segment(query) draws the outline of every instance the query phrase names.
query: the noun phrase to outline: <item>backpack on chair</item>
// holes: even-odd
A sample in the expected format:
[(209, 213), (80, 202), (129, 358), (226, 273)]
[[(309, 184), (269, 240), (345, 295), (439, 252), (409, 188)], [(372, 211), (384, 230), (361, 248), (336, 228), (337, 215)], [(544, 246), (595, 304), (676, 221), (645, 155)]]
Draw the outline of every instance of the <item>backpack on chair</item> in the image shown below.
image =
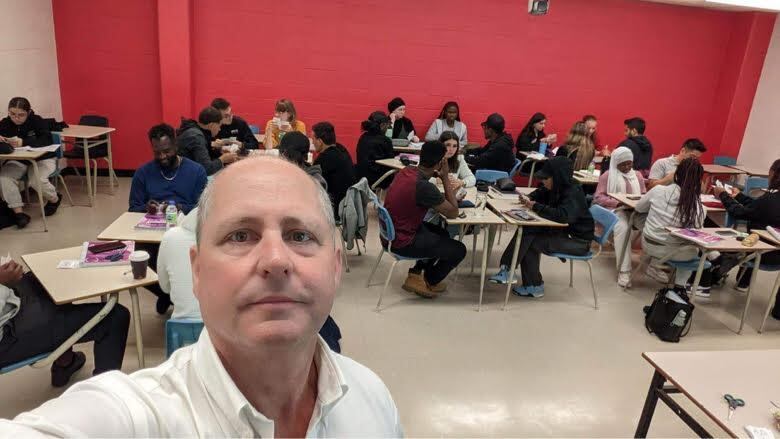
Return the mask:
[(691, 302), (684, 290), (665, 288), (661, 288), (650, 305), (643, 308), (645, 315), (645, 326), (649, 333), (653, 333), (661, 340), (669, 342), (679, 342), (680, 338), (686, 336), (690, 330), (693, 311), (695, 307)]

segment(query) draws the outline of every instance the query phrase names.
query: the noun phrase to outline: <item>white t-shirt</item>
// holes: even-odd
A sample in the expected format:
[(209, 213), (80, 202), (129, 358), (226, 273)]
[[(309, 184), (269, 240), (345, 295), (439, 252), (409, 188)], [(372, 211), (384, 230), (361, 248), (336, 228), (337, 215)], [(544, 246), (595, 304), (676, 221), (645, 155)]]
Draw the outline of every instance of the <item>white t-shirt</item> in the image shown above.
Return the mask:
[[(108, 372), (74, 385), (62, 395), (29, 412), (22, 413), (12, 421), (0, 420), (0, 431), (4, 437), (251, 437), (273, 438), (275, 434), (274, 422), (255, 409), (238, 389), (223, 365), (210, 340), (205, 328), (196, 344), (177, 350), (169, 360), (154, 368), (141, 370), (129, 376), (120, 372)], [(332, 352), (320, 337), (315, 359), (318, 371), (318, 393), (306, 437), (403, 437), (397, 409), (384, 383), (369, 369), (348, 358)]]
[(196, 242), (195, 233), (182, 227), (175, 227), (166, 231), (159, 248), (157, 268), (158, 279), (161, 289), (169, 294), (174, 305), (172, 319), (202, 319), (198, 301), (193, 292), (192, 270), (189, 255), (189, 250)]
[(659, 159), (653, 164), (651, 168), (649, 173), (648, 178), (654, 180), (662, 179), (663, 178), (670, 173), (675, 172), (679, 164), (679, 162), (674, 154), (668, 157)]
[[(640, 213), (648, 213), (643, 231), (643, 235), (662, 244), (677, 244), (685, 242), (682, 239), (672, 236), (666, 227), (682, 227), (676, 215), (677, 208), (679, 201), (680, 189), (678, 185), (673, 183), (669, 185), (658, 185), (649, 190), (637, 203), (635, 210)], [(699, 200), (700, 214), (694, 225), (697, 229), (702, 226), (704, 219), (704, 212), (703, 207)]]

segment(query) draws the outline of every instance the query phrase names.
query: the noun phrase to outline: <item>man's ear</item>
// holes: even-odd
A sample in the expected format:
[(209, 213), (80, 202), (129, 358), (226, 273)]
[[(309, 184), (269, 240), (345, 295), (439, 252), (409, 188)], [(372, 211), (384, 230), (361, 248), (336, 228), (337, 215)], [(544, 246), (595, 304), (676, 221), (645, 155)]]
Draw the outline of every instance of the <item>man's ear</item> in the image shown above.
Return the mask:
[(199, 276), (199, 262), (198, 264), (199, 257), (197, 244), (191, 247), (189, 253), (191, 265), (192, 276), (193, 288), (193, 293), (197, 299), (199, 290), (198, 286)]

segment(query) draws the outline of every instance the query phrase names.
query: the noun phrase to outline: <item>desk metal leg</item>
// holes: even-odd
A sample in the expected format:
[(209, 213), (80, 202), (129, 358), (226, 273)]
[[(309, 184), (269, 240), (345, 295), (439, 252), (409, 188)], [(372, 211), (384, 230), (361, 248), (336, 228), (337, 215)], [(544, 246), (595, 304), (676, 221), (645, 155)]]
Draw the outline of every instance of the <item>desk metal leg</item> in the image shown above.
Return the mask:
[[(106, 135), (107, 139), (108, 169), (110, 188), (111, 195), (114, 195), (114, 179), (116, 178), (114, 173), (113, 164), (112, 153), (111, 132)], [(117, 185), (118, 187), (118, 180)]]
[(645, 438), (647, 434), (657, 404), (658, 398), (657, 391), (663, 388), (663, 386), (666, 380), (658, 371), (655, 371), (653, 376), (645, 402), (634, 437), (637, 438)]
[[(481, 270), (480, 283), (480, 292), (478, 308), (478, 312), (481, 311), (481, 307), (483, 299), (484, 286), (487, 269), (487, 262), (489, 250), (489, 229), (492, 230), (495, 226), (491, 225), (490, 227), (486, 225), (484, 230), (482, 256)], [(474, 239), (476, 240), (476, 236)]]
[(632, 210), (628, 220), (628, 228), (627, 237), (624, 244), (618, 259), (618, 271), (620, 274), (625, 257), (629, 254), (628, 250), (632, 240), (632, 234), (633, 222), (636, 211)]
[[(751, 300), (754, 287), (756, 283), (757, 275), (758, 274), (761, 260), (761, 253), (756, 251), (756, 255), (754, 263), (754, 268), (751, 275), (750, 285), (749, 285), (744, 309), (743, 310), (739, 327), (738, 334), (741, 334), (742, 332), (745, 320)], [(775, 290), (770, 293), (775, 295)]]
[(31, 163), (34, 171), (36, 190), (39, 202), (41, 212), (41, 216), (45, 232), (48, 231), (46, 218), (44, 205), (42, 193), (42, 188), (39, 170), (38, 166), (37, 161), (31, 159)]
[(94, 203), (94, 199), (93, 195), (92, 184), (90, 169), (89, 146), (88, 139), (83, 139), (84, 156), (84, 160), (86, 177), (88, 198), (88, 202), (90, 207), (92, 207)]
[(476, 229), (480, 226), (474, 225), (472, 225), (472, 249), (471, 268), (470, 275), (473, 275), (475, 267), (475, 260), (476, 248), (477, 240)]
[(520, 244), (522, 238), (523, 228), (522, 226), (517, 226), (515, 243), (512, 260), (509, 269), (509, 277), (506, 292), (504, 305), (501, 310), (505, 310), (508, 303), (511, 287), (512, 289), (517, 262)]
[[(535, 166), (537, 162), (536, 160), (532, 160), (532, 166), (530, 172), (529, 178), (529, 182), (527, 187), (532, 187), (533, 177), (535, 170)], [(522, 169), (522, 164), (521, 167)]]
[(141, 369), (145, 367), (145, 361), (143, 347), (141, 317), (141, 313), (137, 288), (131, 288), (129, 292), (131, 296), (132, 306), (132, 312), (136, 342), (139, 368)]

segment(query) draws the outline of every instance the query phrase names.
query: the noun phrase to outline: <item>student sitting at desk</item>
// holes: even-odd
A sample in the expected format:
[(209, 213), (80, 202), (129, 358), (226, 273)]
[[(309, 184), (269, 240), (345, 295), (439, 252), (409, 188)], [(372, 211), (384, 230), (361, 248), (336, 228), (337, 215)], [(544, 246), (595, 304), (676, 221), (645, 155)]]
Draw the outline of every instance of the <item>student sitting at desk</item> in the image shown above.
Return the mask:
[[(622, 287), (628, 287), (630, 283), (631, 267), (630, 244), (633, 240), (631, 234), (632, 226), (629, 222), (630, 213), (625, 210), (616, 210), (619, 206), (619, 202), (608, 195), (609, 193), (641, 195), (646, 192), (644, 179), (639, 171), (633, 170), (633, 154), (630, 149), (623, 147), (618, 147), (611, 153), (610, 170), (600, 175), (593, 201), (596, 204), (611, 210), (618, 216), (618, 222), (613, 229), (613, 238), (616, 251), (622, 251), (627, 239), (630, 243), (623, 261), (622, 266), (618, 266), (618, 285)], [(616, 263), (619, 263), (619, 257), (616, 257)]]
[(390, 121), (390, 125), (387, 130), (387, 135), (392, 139), (407, 139), (413, 142), (418, 142), (421, 140), (416, 136), (414, 126), (411, 120), (405, 116), (406, 107), (405, 103), (400, 97), (396, 97), (387, 104)]
[(465, 146), (467, 143), (467, 129), (465, 124), (460, 119), (458, 102), (451, 101), (446, 103), (442, 109), (438, 118), (434, 120), (425, 136), (426, 141), (440, 140), (440, 136), (445, 132), (454, 132), (459, 143)]
[[(546, 161), (536, 175), (544, 183), (527, 197), (521, 196), (520, 200), (523, 205), (543, 218), (556, 222), (568, 224), (566, 228), (525, 227), (521, 238), (517, 261), (521, 268), (522, 285), (513, 287), (512, 291), (516, 295), (537, 298), (544, 297), (544, 282), (540, 270), (541, 255), (558, 252), (576, 255), (586, 255), (590, 249), (591, 241), (594, 237), (594, 221), (591, 215), (581, 186), (572, 180), (572, 165), (570, 160), (564, 157), (555, 157)], [(489, 279), (495, 283), (507, 283), (517, 234), (516, 233), (502, 254), (500, 271)]]
[(617, 146), (624, 146), (630, 149), (634, 156), (634, 168), (642, 172), (643, 176), (647, 177), (652, 163), (653, 149), (652, 145), (648, 138), (644, 135), (646, 128), (646, 124), (643, 118), (634, 117), (624, 121), (625, 127), (624, 133), (627, 137)]
[(441, 134), (438, 140), (443, 143), (446, 149), (445, 158), (448, 164), (450, 181), (452, 187), (456, 192), (461, 188), (467, 188), (475, 186), (476, 182), (476, 178), (467, 164), (463, 155), (459, 153), (460, 147), (457, 133), (450, 131), (446, 131)]
[(297, 132), (290, 132), (283, 137), (278, 147), (279, 155), (294, 163), (302, 169), (327, 190), (327, 181), (323, 178), (320, 166), (316, 165), (309, 165), (306, 160), (310, 149), (310, 142), (308, 137), (304, 134)]
[[(56, 349), (103, 308), (102, 303), (56, 305), (32, 272), (24, 273), (21, 265), (11, 261), (0, 266), (0, 368), (7, 366)], [(121, 370), (131, 315), (125, 307), (117, 303), (102, 320), (82, 337), (78, 342), (95, 341), (93, 376), (111, 370)], [(82, 368), (86, 360), (85, 353), (74, 351), (70, 348), (55, 360), (51, 367), (51, 384), (55, 387), (64, 387), (73, 375)]]
[(658, 185), (668, 185), (673, 183), (675, 171), (680, 162), (685, 159), (691, 157), (698, 160), (707, 149), (700, 139), (694, 138), (685, 140), (679, 152), (668, 157), (659, 159), (653, 164), (650, 170), (647, 183), (649, 190)]
[(216, 146), (220, 147), (231, 143), (228, 139), (233, 138), (241, 144), (246, 149), (259, 149), (259, 143), (254, 134), (245, 120), (233, 114), (231, 104), (223, 98), (219, 97), (211, 101), (211, 106), (219, 110), (222, 116), (221, 126), (219, 132), (216, 137)]
[(346, 194), (348, 188), (356, 182), (354, 167), (351, 156), (344, 146), (336, 142), (335, 127), (329, 122), (319, 122), (312, 127), (314, 148), (319, 153), (313, 164), (321, 168), (323, 177), (327, 183), (327, 188), (333, 208), (336, 221), (340, 221), (338, 210), (339, 204)]
[(504, 131), (505, 127), (505, 120), (499, 113), (493, 113), (481, 124), (487, 144), (481, 148), (469, 151), (465, 158), (466, 163), (476, 170), (483, 169), (495, 170), (509, 172), (514, 165), (515, 159), (512, 150), (512, 139), (510, 135)]
[(206, 107), (199, 113), (198, 120), (183, 119), (178, 132), (177, 144), (179, 154), (202, 165), (208, 175), (212, 175), (221, 170), (224, 166), (237, 160), (237, 154), (232, 152), (221, 152), (221, 146), (212, 147), (212, 140), (218, 133), (221, 127), (222, 117), (220, 111), (213, 107)]
[(305, 123), (298, 119), (297, 112), (291, 100), (283, 98), (275, 103), (274, 117), (266, 123), (264, 134), (265, 134), (264, 149), (273, 149), (279, 146), (282, 137), (286, 134), (295, 131), (306, 134), (306, 128)]
[[(390, 118), (384, 113), (380, 111), (375, 111), (367, 119), (361, 123), (361, 127), (364, 132), (360, 137), (357, 144), (356, 152), (357, 156), (356, 171), (358, 179), (365, 177), (371, 186), (390, 169), (386, 167), (376, 163), (376, 161), (395, 157), (392, 143), (390, 139), (384, 135), (390, 124)], [(392, 178), (386, 178), (380, 185), (383, 189), (388, 187), (392, 181)]]
[[(206, 173), (201, 165), (177, 154), (174, 129), (166, 124), (161, 124), (151, 128), (148, 134), (152, 149), (154, 159), (140, 167), (133, 175), (129, 200), (129, 212), (154, 212), (165, 209), (165, 203), (173, 200), (185, 215), (195, 206), (207, 183)], [(157, 296), (157, 313), (164, 314), (170, 305), (170, 297), (160, 289), (158, 284), (145, 287)], [(149, 266), (153, 269), (157, 270), (157, 258), (159, 245), (136, 243), (136, 249), (147, 251), (150, 255)]]
[[(713, 192), (722, 202), (729, 215), (736, 220), (747, 220), (747, 230), (766, 230), (766, 226), (780, 227), (780, 158), (772, 163), (768, 173), (768, 190), (756, 199), (742, 193), (736, 188), (729, 194), (724, 188), (714, 187)], [(738, 282), (735, 288), (739, 291), (745, 291), (749, 288), (753, 268), (744, 268), (738, 276)], [(719, 270), (713, 274), (719, 281), (736, 263), (735, 258), (727, 258), (724, 254), (723, 262)], [(761, 264), (780, 265), (780, 250), (762, 254)], [(772, 314), (773, 318), (780, 320), (780, 303), (776, 296)], [(713, 266), (717, 265), (716, 261), (713, 261)]]
[(561, 156), (569, 158), (573, 162), (573, 171), (587, 170), (595, 156), (595, 149), (593, 144), (588, 136), (588, 132), (586, 124), (582, 122), (576, 122), (571, 129), (564, 144), (559, 147), (556, 152), (556, 156)]
[[(638, 202), (634, 210), (639, 213), (647, 213), (642, 238), (643, 253), (652, 258), (646, 272), (648, 276), (663, 283), (668, 283), (668, 276), (655, 261), (673, 253), (673, 256), (667, 260), (682, 261), (690, 260), (699, 256), (697, 247), (671, 234), (666, 227), (683, 228), (701, 228), (704, 222), (705, 212), (700, 197), (703, 168), (696, 158), (685, 158), (678, 166), (671, 185), (657, 185), (648, 191)], [(677, 269), (675, 275), (675, 287), (684, 289), (692, 271)]]
[[(0, 121), (0, 144), (10, 145), (4, 153), (11, 152), (11, 148), (19, 148), (26, 145), (33, 148), (50, 146), (53, 142), (48, 123), (31, 109), (30, 101), (23, 97), (15, 97), (10, 100), (8, 107), (8, 116)], [(25, 162), (17, 161), (6, 161), (0, 169), (0, 189), (3, 198), (14, 213), (14, 220), (17, 228), (21, 229), (27, 226), (31, 218), (23, 212), (23, 203), (17, 182), (27, 175), (29, 183), (35, 181), (36, 176), (33, 167)], [(61, 196), (49, 180), (49, 176), (56, 168), (56, 159), (54, 153), (47, 153), (38, 159), (39, 182), (43, 197), (47, 202), (44, 208), (45, 215), (50, 216), (56, 212), (61, 202)]]
[[(421, 149), (419, 167), (409, 166), (398, 172), (388, 191), (384, 204), (392, 219), (395, 227), (396, 237), (392, 244), (392, 251), (402, 256), (410, 257), (429, 258), (417, 262), (410, 271), (402, 289), (427, 298), (433, 298), (447, 289), (442, 280), (465, 258), (466, 248), (462, 243), (451, 238), (445, 229), (424, 221), (427, 211), (432, 208), (447, 218), (456, 218), (459, 212), (456, 192), (450, 183), (448, 162), (445, 158), (445, 147), (440, 141), (426, 142)], [(443, 186), (444, 195), (428, 180), (432, 177), (440, 178)]]
[[(540, 147), (540, 143), (546, 143), (551, 146), (557, 139), (557, 134), (546, 135), (544, 131), (546, 124), (546, 117), (543, 113), (537, 112), (528, 121), (518, 136), (516, 146), (517, 151), (530, 152), (538, 152)], [(518, 154), (518, 158), (522, 160), (524, 158)]]

